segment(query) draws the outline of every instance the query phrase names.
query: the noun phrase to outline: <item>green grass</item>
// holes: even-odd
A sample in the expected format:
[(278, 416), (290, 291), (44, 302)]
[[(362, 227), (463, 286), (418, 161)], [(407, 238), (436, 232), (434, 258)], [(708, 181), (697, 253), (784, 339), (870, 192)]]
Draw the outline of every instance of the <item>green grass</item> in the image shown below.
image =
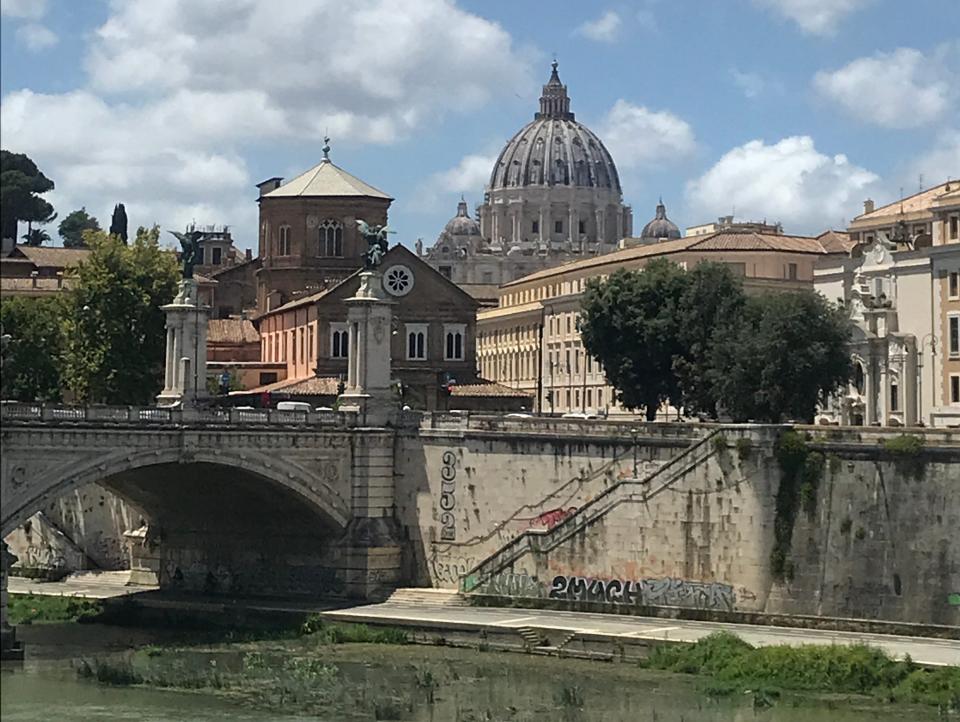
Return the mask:
[(59, 596), (10, 594), (8, 600), (8, 619), (11, 624), (57, 623), (90, 621), (103, 613), (103, 604), (98, 600), (90, 600), (72, 597)]
[(301, 626), (300, 631), (301, 635), (308, 635), (320, 642), (326, 644), (363, 643), (382, 644), (407, 644), (409, 640), (407, 632), (399, 629), (388, 627), (380, 627), (372, 628), (362, 624), (348, 624), (330, 623), (318, 615), (311, 615)]
[(692, 645), (665, 646), (654, 649), (645, 666), (682, 673), (703, 675), (710, 678), (708, 685), (714, 694), (729, 694), (751, 690), (784, 690), (868, 694), (887, 700), (929, 704), (960, 709), (960, 667), (947, 667), (931, 671), (918, 667), (909, 660), (896, 662), (880, 649), (864, 645), (777, 645), (755, 648), (734, 635), (722, 632), (709, 635)]

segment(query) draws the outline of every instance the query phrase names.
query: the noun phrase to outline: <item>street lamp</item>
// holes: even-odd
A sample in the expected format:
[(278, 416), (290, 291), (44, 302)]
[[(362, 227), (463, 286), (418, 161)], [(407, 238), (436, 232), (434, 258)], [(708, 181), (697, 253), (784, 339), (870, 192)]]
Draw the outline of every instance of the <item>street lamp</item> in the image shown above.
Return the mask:
[(936, 406), (936, 387), (934, 380), (938, 337), (933, 333), (927, 333), (920, 341), (917, 346), (917, 364), (918, 382), (917, 407), (918, 422), (923, 423), (922, 403), (923, 350), (929, 342), (931, 354), (931, 396), (932, 402), (931, 409)]
[(638, 438), (639, 430), (636, 428), (632, 428), (630, 432), (633, 440), (633, 478), (637, 479), (639, 475), (638, 472)]

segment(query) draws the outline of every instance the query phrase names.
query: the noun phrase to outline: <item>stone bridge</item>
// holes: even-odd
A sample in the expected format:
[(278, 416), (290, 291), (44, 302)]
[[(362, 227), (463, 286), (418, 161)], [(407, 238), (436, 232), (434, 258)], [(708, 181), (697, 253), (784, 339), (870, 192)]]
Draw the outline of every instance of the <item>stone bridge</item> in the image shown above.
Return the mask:
[(0, 528), (4, 537), (49, 501), (85, 484), (98, 483), (140, 510), (144, 521), (134, 549), (132, 568), (164, 585), (196, 591), (242, 593), (334, 593), (366, 597), (391, 588), (399, 574), (400, 548), (393, 518), (393, 434), (392, 430), (351, 428), (351, 419), (345, 414), (265, 410), (200, 411), (163, 408), (79, 408), (23, 404), (3, 404)]

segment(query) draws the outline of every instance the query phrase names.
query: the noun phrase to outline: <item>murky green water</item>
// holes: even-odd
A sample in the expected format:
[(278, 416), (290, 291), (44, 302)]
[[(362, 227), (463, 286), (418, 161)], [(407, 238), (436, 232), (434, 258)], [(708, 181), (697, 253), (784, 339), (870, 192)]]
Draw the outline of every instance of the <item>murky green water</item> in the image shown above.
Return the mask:
[[(121, 650), (153, 641), (172, 641), (147, 632), (89, 626), (51, 627), (24, 630), (31, 657), (22, 665), (4, 665), (1, 678), (0, 715), (7, 720), (178, 720), (390, 720), (475, 722), (494, 720), (529, 722), (643, 720), (653, 722), (865, 722), (879, 719), (906, 720), (937, 719), (935, 710), (919, 707), (887, 707), (863, 700), (838, 699), (827, 704), (781, 698), (772, 708), (757, 709), (752, 695), (717, 700), (704, 695), (696, 678), (642, 670), (633, 665), (567, 660), (439, 647), (367, 645), (310, 646), (307, 641), (270, 642), (195, 649), (174, 656), (163, 653), (148, 661), (171, 673), (215, 668), (227, 676), (255, 654), (263, 666), (263, 675), (248, 689), (169, 691), (143, 687), (112, 687), (77, 678), (69, 660), (78, 656), (129, 655)], [(301, 687), (289, 684), (290, 661), (306, 654), (321, 661), (321, 670), (300, 678)]]

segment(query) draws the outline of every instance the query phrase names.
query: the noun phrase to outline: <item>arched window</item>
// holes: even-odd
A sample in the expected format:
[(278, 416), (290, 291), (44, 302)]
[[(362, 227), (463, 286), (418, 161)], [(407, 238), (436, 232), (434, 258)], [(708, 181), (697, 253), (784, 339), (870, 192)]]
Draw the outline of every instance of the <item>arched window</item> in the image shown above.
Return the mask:
[(865, 392), (865, 372), (863, 366), (859, 361), (855, 361), (854, 364), (854, 379), (853, 377), (854, 386), (858, 394), (863, 395)]
[(445, 325), (444, 330), (445, 341), (444, 360), (464, 360), (464, 343), (465, 325)]
[(427, 324), (406, 324), (407, 338), (407, 360), (426, 360), (427, 356)]
[(290, 225), (281, 225), (278, 229), (278, 256), (287, 256), (291, 255), (291, 248)]
[(345, 323), (331, 323), (331, 350), (330, 354), (331, 358), (347, 358), (349, 351), (349, 326)]
[(333, 219), (325, 219), (319, 226), (319, 230), (318, 255), (330, 257), (343, 257), (343, 227), (341, 223)]

